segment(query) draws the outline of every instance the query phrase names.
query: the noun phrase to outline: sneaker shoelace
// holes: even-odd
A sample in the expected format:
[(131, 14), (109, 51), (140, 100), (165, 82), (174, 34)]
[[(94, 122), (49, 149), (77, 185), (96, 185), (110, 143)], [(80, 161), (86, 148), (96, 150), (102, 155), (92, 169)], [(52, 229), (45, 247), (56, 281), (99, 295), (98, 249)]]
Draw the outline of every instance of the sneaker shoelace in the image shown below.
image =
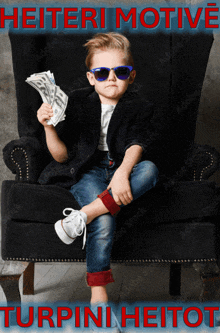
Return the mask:
[[(65, 222), (71, 222), (74, 217), (77, 217), (77, 224), (78, 225), (74, 224), (74, 230), (73, 228), (74, 233), (78, 236), (81, 236), (84, 230), (83, 242), (83, 246), (82, 248), (83, 250), (86, 242), (86, 224), (84, 220), (79, 211), (75, 210), (71, 208), (65, 208), (63, 211), (63, 215), (68, 216), (65, 218)], [(69, 215), (68, 213), (67, 215), (66, 211), (70, 211)]]

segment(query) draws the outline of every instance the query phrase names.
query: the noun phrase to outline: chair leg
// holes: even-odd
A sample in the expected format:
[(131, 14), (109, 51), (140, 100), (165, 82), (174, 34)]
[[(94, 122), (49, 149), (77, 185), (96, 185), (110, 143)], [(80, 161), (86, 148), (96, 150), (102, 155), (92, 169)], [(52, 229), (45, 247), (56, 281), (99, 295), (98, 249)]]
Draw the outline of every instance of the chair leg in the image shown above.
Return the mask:
[(22, 274), (25, 270), (28, 264), (27, 262), (7, 261), (5, 261), (2, 269), (0, 273), (0, 285), (1, 285), (6, 297), (8, 303), (9, 302), (14, 302), (20, 304), (21, 300), (21, 298), (19, 290), (19, 279)]
[(21, 298), (19, 290), (19, 279), (21, 275), (22, 274), (16, 274), (12, 275), (0, 276), (0, 284), (4, 292), (7, 302), (8, 306), (10, 304), (8, 303), (14, 302), (20, 305), (21, 303)]
[[(8, 307), (12, 306), (13, 307), (20, 307), (21, 305), (21, 297), (19, 289), (19, 279), (21, 275), (22, 274), (17, 274), (19, 275), (4, 276), (0, 276), (0, 284), (2, 288), (6, 298)], [(9, 325), (12, 326), (16, 326), (17, 324), (16, 313), (14, 310), (9, 316)]]
[(34, 295), (34, 262), (30, 262), (23, 274), (23, 295)]
[(171, 296), (180, 296), (181, 294), (181, 264), (171, 264), (170, 267), (170, 275), (169, 288), (169, 292)]
[[(2, 288), (6, 298), (8, 307), (9, 306), (21, 306), (21, 297), (19, 289), (19, 279), (21, 275), (27, 267), (28, 263), (24, 262), (6, 261), (0, 273), (0, 284)], [(16, 312), (13, 311), (10, 315), (10, 326), (16, 325), (17, 321), (16, 320)]]

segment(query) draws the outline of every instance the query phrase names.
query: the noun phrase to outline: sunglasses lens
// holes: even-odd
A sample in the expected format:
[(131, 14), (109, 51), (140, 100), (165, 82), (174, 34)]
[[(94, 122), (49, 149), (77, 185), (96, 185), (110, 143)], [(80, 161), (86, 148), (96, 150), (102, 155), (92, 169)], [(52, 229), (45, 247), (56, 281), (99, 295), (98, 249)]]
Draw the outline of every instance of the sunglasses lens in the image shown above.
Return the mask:
[(94, 74), (96, 79), (96, 80), (101, 81), (103, 81), (107, 79), (109, 75), (109, 73), (108, 69), (104, 68), (100, 68), (96, 70)]
[[(104, 81), (108, 78), (110, 69), (103, 67), (102, 67), (95, 69), (93, 72), (96, 80), (99, 81)], [(130, 69), (128, 67), (124, 66), (120, 66), (113, 69), (115, 70), (115, 74), (119, 80), (125, 80), (129, 77), (130, 73)]]
[(126, 80), (129, 76), (130, 75), (130, 71), (129, 68), (125, 67), (118, 67), (115, 71), (115, 73), (118, 79), (122, 80)]

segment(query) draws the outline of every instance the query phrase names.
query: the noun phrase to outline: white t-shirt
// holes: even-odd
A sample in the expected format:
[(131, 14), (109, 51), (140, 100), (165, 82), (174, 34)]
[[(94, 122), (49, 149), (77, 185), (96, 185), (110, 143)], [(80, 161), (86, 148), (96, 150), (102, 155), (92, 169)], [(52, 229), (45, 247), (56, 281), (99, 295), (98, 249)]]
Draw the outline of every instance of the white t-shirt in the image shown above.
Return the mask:
[(107, 136), (107, 132), (110, 120), (116, 105), (101, 104), (102, 113), (101, 114), (101, 124), (100, 137), (99, 142), (98, 149), (104, 151), (109, 151), (106, 140)]

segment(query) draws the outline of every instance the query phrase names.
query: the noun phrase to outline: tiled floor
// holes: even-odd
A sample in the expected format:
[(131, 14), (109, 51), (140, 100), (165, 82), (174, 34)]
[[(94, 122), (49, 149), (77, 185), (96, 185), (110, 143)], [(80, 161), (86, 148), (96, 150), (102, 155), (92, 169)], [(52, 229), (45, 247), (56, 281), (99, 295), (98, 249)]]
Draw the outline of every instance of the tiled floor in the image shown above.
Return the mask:
[[(116, 282), (108, 285), (108, 292), (110, 301), (118, 303), (123, 302), (154, 301), (172, 301), (173, 299), (169, 294), (169, 264), (146, 264), (141, 266), (136, 264), (112, 264), (113, 275)], [(35, 266), (35, 295), (31, 296), (22, 296), (23, 301), (39, 302), (74, 301), (79, 301), (88, 302), (90, 298), (90, 289), (86, 284), (85, 276), (86, 272), (86, 263), (73, 263), (41, 264), (37, 263)], [(189, 265), (185, 265), (182, 269), (182, 284), (181, 291), (182, 295), (180, 299), (185, 301), (190, 300), (198, 301), (202, 286), (199, 273), (195, 271), (193, 267)], [(22, 291), (22, 276), (20, 282), (20, 287)]]
[[(175, 299), (169, 295), (169, 264), (158, 264), (148, 263), (143, 265), (135, 264), (123, 264), (112, 264), (112, 269), (115, 282), (107, 286), (110, 301), (117, 303), (122, 302), (171, 301)], [(86, 263), (46, 263), (48, 264), (35, 263), (35, 275), (34, 284), (35, 294), (28, 296), (22, 296), (22, 302), (37, 302), (76, 301), (89, 302), (90, 298), (90, 288), (87, 287), (85, 278), (86, 274)], [(191, 264), (182, 265), (181, 279), (181, 295), (178, 299), (182, 301), (199, 301), (199, 297), (202, 289), (202, 282), (198, 273)], [(5, 301), (5, 297), (2, 291), (0, 294), (0, 301)], [(23, 277), (21, 277), (19, 284), (22, 295), (22, 284)]]

